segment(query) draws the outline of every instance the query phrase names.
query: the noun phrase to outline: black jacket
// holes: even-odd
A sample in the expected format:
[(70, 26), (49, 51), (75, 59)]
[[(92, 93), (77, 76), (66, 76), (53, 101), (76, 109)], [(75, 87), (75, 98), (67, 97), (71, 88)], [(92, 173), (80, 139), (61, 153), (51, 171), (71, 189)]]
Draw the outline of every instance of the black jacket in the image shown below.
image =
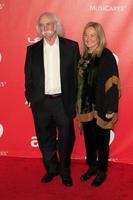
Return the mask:
[[(90, 64), (86, 65), (87, 61), (82, 58), (79, 62), (78, 69), (78, 84), (77, 111), (79, 122), (83, 122), (90, 121), (94, 118), (96, 118), (97, 124), (101, 127), (106, 129), (111, 128), (113, 128), (114, 122), (116, 121), (117, 117), (118, 108), (118, 104), (120, 89), (120, 84), (118, 70), (117, 64), (115, 59), (112, 53), (109, 49), (105, 48), (103, 51), (101, 56), (95, 59), (96, 62), (93, 62), (93, 68), (97, 68), (97, 78), (95, 86), (93, 91), (86, 90), (87, 86), (87, 83), (85, 77), (86, 73), (84, 73), (84, 68), (87, 67), (89, 71), (91, 69)], [(115, 116), (111, 119), (107, 119), (106, 116), (107, 113), (111, 113), (113, 112)], [(94, 102), (90, 101), (94, 92), (95, 98), (94, 105), (91, 104)]]
[[(76, 90), (77, 84), (76, 78), (77, 70), (77, 64), (80, 56), (79, 51), (79, 47), (77, 42), (67, 39), (59, 37), (60, 62), (60, 67), (61, 85), (62, 95), (64, 106), (64, 108), (69, 117), (74, 117), (75, 113)], [(44, 98), (45, 90), (44, 92), (45, 84), (45, 77), (43, 57), (43, 39), (38, 42), (34, 44), (27, 47), (27, 52), (25, 64), (25, 95), (28, 102), (31, 102), (31, 106), (37, 102), (43, 98)]]

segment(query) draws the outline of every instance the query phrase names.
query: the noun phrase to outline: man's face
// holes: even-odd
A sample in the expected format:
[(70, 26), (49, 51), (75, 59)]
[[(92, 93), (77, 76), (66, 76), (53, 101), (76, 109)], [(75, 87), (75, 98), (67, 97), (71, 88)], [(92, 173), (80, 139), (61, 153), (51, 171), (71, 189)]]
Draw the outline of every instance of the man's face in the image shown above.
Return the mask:
[(43, 36), (47, 39), (48, 39), (54, 36), (56, 32), (56, 22), (54, 21), (53, 20), (51, 17), (47, 16), (42, 16), (39, 23), (39, 26)]

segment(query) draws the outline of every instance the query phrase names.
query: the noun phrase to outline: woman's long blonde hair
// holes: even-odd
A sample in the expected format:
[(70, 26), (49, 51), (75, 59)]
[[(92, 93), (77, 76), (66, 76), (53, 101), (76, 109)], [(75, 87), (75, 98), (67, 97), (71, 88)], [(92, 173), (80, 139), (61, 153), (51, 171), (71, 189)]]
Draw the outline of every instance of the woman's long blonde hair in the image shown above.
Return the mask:
[(88, 49), (86, 45), (85, 46), (84, 37), (86, 31), (89, 27), (93, 27), (96, 31), (98, 37), (99, 43), (97, 48), (93, 51), (92, 56), (96, 56), (97, 54), (98, 58), (102, 53), (103, 50), (106, 46), (106, 37), (103, 29), (101, 25), (102, 24), (100, 24), (96, 22), (91, 22), (87, 23), (83, 31), (82, 40), (82, 48), (83, 50), (82, 55), (84, 56), (88, 53)]

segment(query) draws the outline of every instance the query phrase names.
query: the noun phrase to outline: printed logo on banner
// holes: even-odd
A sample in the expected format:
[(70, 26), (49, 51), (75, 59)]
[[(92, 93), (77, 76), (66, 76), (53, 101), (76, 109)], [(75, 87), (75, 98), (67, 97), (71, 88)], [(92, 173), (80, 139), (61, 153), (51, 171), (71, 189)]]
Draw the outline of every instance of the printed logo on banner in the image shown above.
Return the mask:
[(6, 86), (7, 82), (4, 81), (0, 81), (0, 88), (2, 88)]
[(2, 60), (2, 54), (0, 52), (0, 63)]
[[(31, 146), (34, 148), (39, 147), (37, 137), (36, 136), (32, 136), (31, 139)], [(58, 141), (58, 138), (57, 139)]]
[(89, 10), (92, 12), (122, 12), (126, 10), (127, 6), (125, 5), (98, 5), (92, 4), (94, 5), (89, 5)]
[[(35, 148), (39, 146), (38, 144), (37, 137), (36, 136), (32, 136), (31, 141), (31, 146)], [(113, 141), (115, 137), (115, 134), (111, 129), (110, 134), (110, 141), (109, 143), (110, 145)]]
[(37, 37), (33, 39), (30, 37), (28, 37), (27, 40), (29, 43), (34, 43), (38, 42), (41, 38)]
[[(4, 128), (2, 124), (0, 124), (0, 138), (3, 136), (4, 132)], [(9, 151), (0, 151), (0, 156), (7, 156), (8, 152)]]
[(2, 10), (5, 4), (4, 3), (0, 3), (0, 10)]
[[(0, 81), (0, 88), (6, 87), (4, 86), (8, 83), (5, 81)], [(0, 63), (2, 60), (2, 54), (0, 52)]]
[(9, 151), (0, 151), (0, 156), (7, 156), (8, 152)]
[(2, 124), (0, 124), (0, 138), (1, 138), (4, 132), (4, 129)]

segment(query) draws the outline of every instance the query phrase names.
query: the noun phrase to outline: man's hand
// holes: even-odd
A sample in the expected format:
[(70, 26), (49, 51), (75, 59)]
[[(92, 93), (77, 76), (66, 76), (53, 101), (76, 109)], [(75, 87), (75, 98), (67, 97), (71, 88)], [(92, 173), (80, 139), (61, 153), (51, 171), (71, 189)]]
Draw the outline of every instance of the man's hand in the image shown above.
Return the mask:
[(26, 100), (25, 105), (28, 105), (30, 108), (31, 104), (31, 103), (27, 101)]

